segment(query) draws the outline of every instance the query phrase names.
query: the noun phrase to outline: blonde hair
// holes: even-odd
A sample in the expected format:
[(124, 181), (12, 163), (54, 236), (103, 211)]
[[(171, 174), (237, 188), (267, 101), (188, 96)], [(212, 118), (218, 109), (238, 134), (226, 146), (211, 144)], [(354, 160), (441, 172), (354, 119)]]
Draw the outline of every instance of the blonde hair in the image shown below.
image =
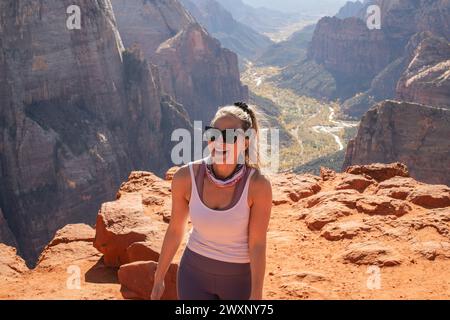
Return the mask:
[[(255, 136), (249, 139), (250, 143), (249, 147), (245, 149), (245, 164), (249, 167), (251, 167), (261, 171), (262, 161), (260, 151), (259, 133), (260, 127), (260, 123), (259, 119), (263, 116), (252, 106), (248, 106), (246, 103), (238, 102), (233, 105), (227, 105), (219, 108), (214, 117), (210, 125), (214, 127), (215, 122), (219, 119), (226, 116), (233, 116), (242, 122), (242, 128), (245, 132), (249, 129), (253, 129)], [(253, 162), (249, 162), (252, 158)]]

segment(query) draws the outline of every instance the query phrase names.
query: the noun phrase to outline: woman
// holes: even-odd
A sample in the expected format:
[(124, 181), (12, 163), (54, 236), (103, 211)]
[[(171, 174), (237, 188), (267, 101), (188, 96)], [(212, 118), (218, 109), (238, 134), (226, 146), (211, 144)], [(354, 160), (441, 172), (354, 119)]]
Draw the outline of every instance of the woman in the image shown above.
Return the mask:
[[(244, 103), (239, 102), (219, 109), (207, 130), (208, 146), (211, 154), (207, 158), (192, 162), (182, 167), (175, 173), (172, 183), (172, 213), (170, 223), (164, 239), (155, 277), (151, 298), (159, 300), (164, 290), (164, 277), (182, 241), (189, 215), (193, 225), (186, 248), (181, 259), (177, 276), (177, 291), (179, 300), (206, 300), (210, 299), (233, 300), (262, 300), (266, 260), (266, 236), (272, 207), (272, 190), (270, 182), (260, 171), (259, 148), (257, 141), (258, 121), (254, 110)], [(254, 135), (252, 139), (247, 133), (251, 131)]]

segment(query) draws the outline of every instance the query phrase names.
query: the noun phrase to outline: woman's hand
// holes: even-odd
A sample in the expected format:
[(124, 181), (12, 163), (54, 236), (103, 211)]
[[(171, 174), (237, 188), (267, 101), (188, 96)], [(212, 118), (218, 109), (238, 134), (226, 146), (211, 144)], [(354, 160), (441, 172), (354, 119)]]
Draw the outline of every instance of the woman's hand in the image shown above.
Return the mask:
[(159, 280), (155, 281), (153, 287), (151, 295), (151, 300), (160, 300), (160, 299), (164, 292), (165, 288), (164, 278), (163, 280)]

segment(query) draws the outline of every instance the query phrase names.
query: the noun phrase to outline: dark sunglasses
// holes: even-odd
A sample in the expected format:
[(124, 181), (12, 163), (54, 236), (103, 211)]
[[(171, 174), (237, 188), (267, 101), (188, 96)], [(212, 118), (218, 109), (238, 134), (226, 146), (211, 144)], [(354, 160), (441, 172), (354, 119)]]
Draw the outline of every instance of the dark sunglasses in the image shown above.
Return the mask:
[[(242, 129), (230, 129), (220, 130), (217, 128), (210, 126), (205, 126), (205, 134), (207, 141), (211, 141), (212, 142), (216, 140), (220, 135), (222, 135), (222, 139), (225, 144), (235, 144), (237, 141), (239, 135), (244, 133)], [(249, 138), (247, 135), (245, 138)]]

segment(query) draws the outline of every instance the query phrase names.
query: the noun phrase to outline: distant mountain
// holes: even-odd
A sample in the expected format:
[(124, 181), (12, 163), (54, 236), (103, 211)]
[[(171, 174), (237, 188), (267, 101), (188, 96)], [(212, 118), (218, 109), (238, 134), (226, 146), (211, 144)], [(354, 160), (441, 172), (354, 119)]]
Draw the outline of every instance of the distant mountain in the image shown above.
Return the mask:
[(223, 46), (238, 54), (242, 58), (253, 59), (258, 55), (266, 48), (273, 43), (268, 37), (263, 35), (246, 25), (234, 19), (231, 13), (226, 10), (220, 3), (215, 0), (180, 0), (184, 6), (195, 18), (200, 24), (204, 26), (209, 33), (220, 41)]
[(242, 0), (246, 3), (254, 7), (265, 7), (271, 9), (289, 13), (313, 14), (316, 15), (334, 15), (345, 4), (347, 0), (319, 0), (321, 1), (313, 0), (279, 0), (275, 1), (271, 0)]
[(256, 8), (245, 3), (241, 0), (216, 0), (228, 11), (229, 11), (236, 20), (244, 24), (261, 33), (273, 33), (293, 23), (300, 21), (301, 17), (300, 13), (288, 13), (262, 7), (258, 7)]
[(348, 1), (339, 11), (336, 15), (337, 18), (342, 19), (353, 17), (359, 17), (361, 13), (364, 8), (365, 8), (365, 4), (363, 2), (359, 1)]
[(315, 27), (314, 23), (301, 29), (293, 34), (285, 41), (273, 44), (265, 50), (257, 60), (257, 64), (273, 65), (283, 67), (290, 65), (294, 61), (299, 61), (306, 58), (308, 48), (314, 32)]

